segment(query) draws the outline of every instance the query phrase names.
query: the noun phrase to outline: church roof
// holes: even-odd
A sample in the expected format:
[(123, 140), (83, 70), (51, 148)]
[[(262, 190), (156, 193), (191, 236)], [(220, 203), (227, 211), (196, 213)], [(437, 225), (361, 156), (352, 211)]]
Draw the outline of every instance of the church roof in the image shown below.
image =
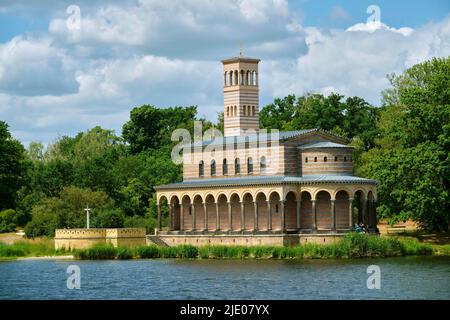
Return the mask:
[(303, 176), (253, 176), (247, 177), (225, 178), (201, 179), (186, 180), (183, 182), (161, 185), (154, 188), (157, 189), (177, 189), (207, 187), (218, 187), (260, 185), (287, 184), (304, 184), (327, 183), (362, 183), (377, 184), (376, 180), (368, 179), (354, 176), (344, 175), (305, 175)]
[(326, 148), (354, 148), (348, 145), (340, 144), (328, 141), (322, 141), (320, 142), (314, 142), (299, 146), (298, 148), (301, 149), (307, 149)]
[(295, 138), (300, 137), (307, 134), (316, 132), (320, 133), (324, 133), (341, 139), (346, 139), (342, 137), (336, 135), (328, 131), (317, 128), (312, 129), (308, 129), (292, 131), (287, 131), (267, 130), (267, 133), (257, 133), (246, 135), (229, 136), (213, 138), (213, 139), (196, 142), (193, 143), (192, 146), (209, 146), (229, 144), (250, 142), (261, 142), (274, 140), (283, 141)]
[(222, 60), (221, 62), (225, 64), (229, 63), (238, 62), (249, 62), (258, 63), (262, 60), (259, 59), (247, 57), (243, 57), (239, 56), (238, 57), (234, 57)]

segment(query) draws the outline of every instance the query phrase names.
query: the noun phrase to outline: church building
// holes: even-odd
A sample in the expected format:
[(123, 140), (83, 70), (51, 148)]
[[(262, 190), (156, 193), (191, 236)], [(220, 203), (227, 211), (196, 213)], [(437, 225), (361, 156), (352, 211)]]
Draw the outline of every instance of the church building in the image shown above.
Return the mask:
[[(223, 60), (224, 126), (224, 135), (192, 143), (183, 150), (183, 181), (154, 187), (157, 191), (158, 225), (154, 236), (149, 236), (149, 240), (170, 245), (185, 244), (204, 245), (290, 245), (309, 242), (326, 243), (334, 241), (353, 228), (355, 224), (364, 223), (372, 233), (376, 231), (376, 181), (354, 176), (353, 171), (353, 150), (347, 139), (326, 131), (314, 128), (285, 132), (274, 130), (262, 130), (259, 126), (259, 74), (258, 67), (260, 60), (241, 56)], [(169, 213), (169, 225), (167, 229), (162, 229), (161, 205), (167, 202)]]

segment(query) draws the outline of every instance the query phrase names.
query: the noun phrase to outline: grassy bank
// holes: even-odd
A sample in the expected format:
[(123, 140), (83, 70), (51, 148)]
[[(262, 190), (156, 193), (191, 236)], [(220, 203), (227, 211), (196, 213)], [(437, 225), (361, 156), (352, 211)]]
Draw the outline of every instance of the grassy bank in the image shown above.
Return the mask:
[(410, 240), (401, 240), (391, 237), (375, 237), (362, 234), (347, 234), (340, 242), (333, 244), (307, 244), (299, 246), (287, 247), (255, 246), (250, 247), (242, 246), (204, 246), (198, 247), (187, 245), (168, 247), (160, 247), (155, 245), (130, 248), (115, 248), (111, 246), (97, 246), (87, 249), (73, 251), (76, 259), (137, 259), (160, 258), (219, 259), (302, 259), (306, 258), (319, 259), (386, 257), (424, 255), (450, 255), (450, 245), (444, 246), (433, 245)]
[(407, 256), (420, 255), (443, 255), (450, 256), (450, 245), (435, 245), (427, 243), (422, 243), (412, 239), (402, 239), (394, 237), (378, 237), (352, 233), (343, 237), (341, 241), (334, 244), (307, 244), (299, 246), (287, 247), (255, 246), (251, 247), (241, 246), (207, 246), (197, 247), (186, 245), (167, 247), (161, 247), (153, 245), (130, 248), (115, 248), (109, 245), (99, 245), (86, 249), (70, 251), (54, 249), (54, 245), (52, 239), (42, 239), (38, 241), (22, 241), (11, 244), (0, 243), (0, 259), (14, 259), (20, 257), (31, 257), (52, 256), (72, 254), (78, 259), (84, 260), (127, 259), (171, 258), (200, 259), (336, 259)]
[(54, 241), (50, 239), (40, 239), (38, 240), (21, 240), (16, 242), (12, 244), (7, 244), (0, 242), (0, 259), (3, 260), (13, 259), (23, 257), (33, 257), (52, 256), (68, 254), (66, 250), (54, 250)]

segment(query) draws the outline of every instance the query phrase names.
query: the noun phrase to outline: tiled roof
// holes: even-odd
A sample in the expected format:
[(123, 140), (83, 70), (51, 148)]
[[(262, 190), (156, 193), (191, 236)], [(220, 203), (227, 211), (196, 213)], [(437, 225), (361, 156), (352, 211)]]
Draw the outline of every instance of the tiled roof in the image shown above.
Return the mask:
[(211, 187), (253, 185), (282, 184), (305, 184), (328, 183), (355, 183), (376, 184), (375, 180), (368, 179), (354, 176), (334, 175), (306, 175), (302, 176), (255, 176), (231, 178), (198, 179), (191, 180), (187, 180), (183, 182), (161, 185), (154, 188), (158, 190), (163, 189), (191, 188), (202, 187)]
[(199, 146), (218, 145), (250, 142), (261, 142), (265, 141), (276, 140), (280, 141), (289, 139), (297, 137), (313, 132), (323, 132), (331, 135), (336, 136), (336, 135), (332, 133), (318, 128), (310, 129), (291, 131), (283, 131), (267, 130), (267, 133), (258, 133), (246, 135), (219, 137), (213, 139), (195, 142), (191, 145), (195, 146)]
[(304, 149), (323, 148), (353, 148), (353, 147), (346, 145), (336, 143), (327, 141), (324, 141), (320, 142), (314, 142), (299, 146), (298, 148), (300, 149)]

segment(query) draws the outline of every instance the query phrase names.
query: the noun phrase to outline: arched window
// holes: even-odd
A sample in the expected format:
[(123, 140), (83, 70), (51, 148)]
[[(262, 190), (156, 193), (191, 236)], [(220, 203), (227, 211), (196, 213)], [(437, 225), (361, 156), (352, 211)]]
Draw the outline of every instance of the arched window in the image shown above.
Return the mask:
[(226, 116), (229, 117), (230, 115), (229, 113), (230, 109), (229, 111), (230, 107), (228, 105), (226, 111)]
[(246, 81), (247, 85), (251, 85), (251, 74), (249, 70), (247, 70), (247, 79)]
[(243, 107), (243, 113), (245, 117), (247, 114), (247, 110), (245, 104)]
[(344, 162), (348, 161), (347, 160), (346, 156), (345, 158), (344, 156)]
[(324, 157), (324, 162), (327, 162), (327, 157)]
[(279, 207), (277, 203), (275, 206), (275, 213), (278, 213), (279, 211)]
[(224, 74), (224, 85), (227, 86), (228, 84), (228, 74), (227, 70)]
[(229, 74), (229, 85), (233, 85), (233, 71), (230, 71)]
[(245, 77), (244, 72), (245, 71), (241, 70), (240, 75), (240, 85), (245, 85)]
[(247, 160), (247, 168), (248, 174), (252, 174), (253, 172), (253, 161), (251, 157), (250, 156)]
[(240, 174), (240, 160), (241, 159), (237, 158), (235, 160), (235, 174)]
[(228, 173), (228, 168), (227, 159), (223, 159), (223, 175), (227, 175)]
[(255, 116), (255, 106), (252, 106), (252, 116)]
[(264, 156), (262, 156), (260, 162), (260, 171), (261, 173), (265, 173), (267, 168), (266, 157)]
[(308, 159), (309, 158), (305, 157), (305, 163), (308, 163)]
[(204, 162), (202, 159), (199, 163), (199, 175), (200, 177), (204, 176)]
[(234, 116), (237, 116), (237, 108), (238, 107), (234, 106)]
[(211, 175), (214, 176), (216, 175), (216, 164), (215, 160), (212, 160), (211, 163)]
[(257, 84), (257, 75), (256, 71), (253, 71), (252, 74), (252, 85), (256, 86)]
[(317, 157), (314, 157), (314, 162), (317, 162)]
[(239, 77), (238, 72), (236, 69), (234, 72), (234, 84), (237, 85), (238, 85)]
[(338, 162), (338, 157), (336, 155), (334, 158), (335, 163), (337, 160)]

